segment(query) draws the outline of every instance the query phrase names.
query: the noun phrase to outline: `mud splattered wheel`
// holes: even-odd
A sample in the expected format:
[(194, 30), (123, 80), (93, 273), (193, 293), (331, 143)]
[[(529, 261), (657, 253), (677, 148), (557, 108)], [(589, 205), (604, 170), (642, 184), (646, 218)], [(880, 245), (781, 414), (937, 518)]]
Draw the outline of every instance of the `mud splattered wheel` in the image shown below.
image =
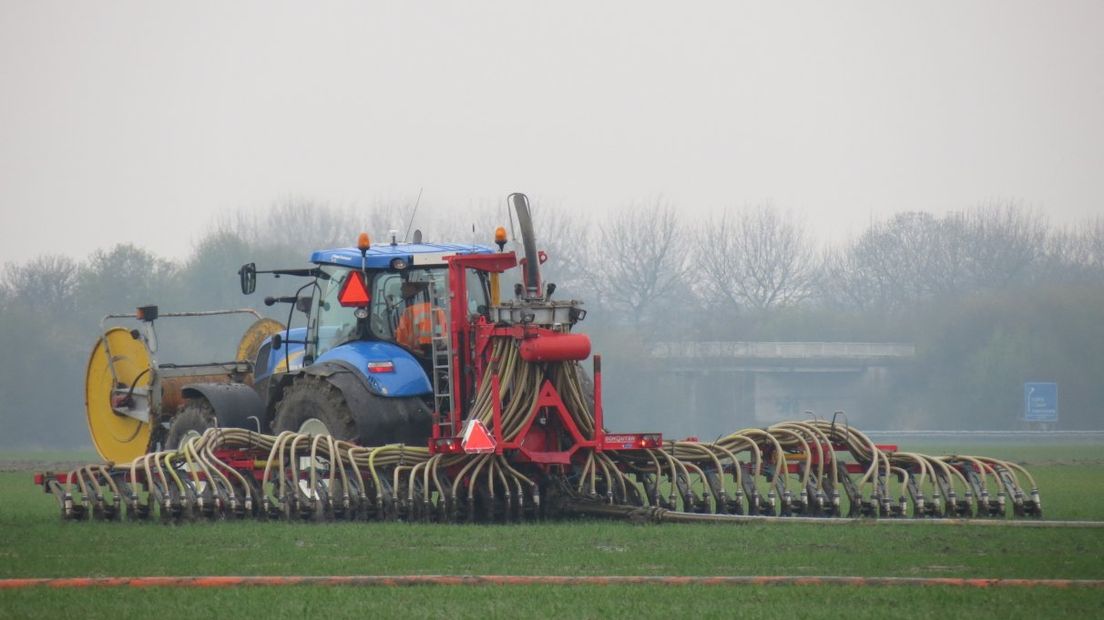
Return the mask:
[(353, 415), (340, 391), (333, 385), (322, 378), (311, 376), (303, 376), (296, 379), (285, 392), (283, 397), (276, 406), (273, 432), (277, 434), (284, 431), (300, 432), (317, 435), (330, 435), (336, 439), (356, 441), (360, 438)]
[(217, 418), (213, 408), (205, 399), (192, 399), (171, 420), (165, 444), (166, 449), (178, 449), (193, 437), (197, 438), (207, 430), (217, 426)]

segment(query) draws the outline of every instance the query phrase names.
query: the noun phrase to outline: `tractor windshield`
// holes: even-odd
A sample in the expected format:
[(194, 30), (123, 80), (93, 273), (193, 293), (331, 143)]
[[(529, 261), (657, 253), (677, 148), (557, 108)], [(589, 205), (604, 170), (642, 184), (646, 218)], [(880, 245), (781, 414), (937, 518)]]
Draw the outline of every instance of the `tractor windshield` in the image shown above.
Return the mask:
[(351, 270), (347, 268), (332, 266), (320, 266), (326, 277), (317, 278), (319, 301), (315, 315), (312, 319), (317, 321), (317, 355), (321, 355), (334, 347), (357, 337), (357, 320), (354, 313), (356, 308), (342, 306), (338, 300), (339, 294)]

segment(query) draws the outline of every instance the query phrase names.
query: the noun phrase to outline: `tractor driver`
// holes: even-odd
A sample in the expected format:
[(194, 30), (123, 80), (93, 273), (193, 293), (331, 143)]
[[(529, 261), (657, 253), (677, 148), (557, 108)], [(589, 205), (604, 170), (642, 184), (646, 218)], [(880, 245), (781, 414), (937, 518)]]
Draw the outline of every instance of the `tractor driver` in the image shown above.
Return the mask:
[[(445, 324), (445, 315), (442, 309), (433, 307), (422, 295), (422, 302), (416, 299), (420, 292), (424, 292), (427, 287), (427, 283), (404, 282), (401, 287), (401, 294), (406, 306), (395, 330), (395, 342), (419, 355), (428, 355), (432, 344), (433, 320), (443, 331)], [(436, 313), (431, 318), (431, 312)]]

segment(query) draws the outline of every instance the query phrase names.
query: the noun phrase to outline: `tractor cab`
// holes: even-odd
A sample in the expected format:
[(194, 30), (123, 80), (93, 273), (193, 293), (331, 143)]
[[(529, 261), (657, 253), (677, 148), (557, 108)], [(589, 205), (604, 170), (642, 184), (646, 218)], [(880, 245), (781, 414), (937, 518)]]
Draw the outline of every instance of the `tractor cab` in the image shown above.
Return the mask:
[[(337, 263), (318, 262), (318, 275), (313, 289), (308, 322), (305, 355), (307, 360), (318, 359), (336, 347), (355, 341), (373, 341), (393, 343), (422, 359), (430, 358), (433, 338), (441, 339), (448, 333), (451, 295), (448, 270), (442, 246), (419, 244), (396, 244), (383, 249), (386, 268), (372, 269), (366, 253), (364, 267), (358, 268), (339, 258)], [(489, 287), (485, 274), (469, 271), (466, 290), (468, 317), (486, 313), (489, 306)], [(453, 250), (454, 255), (490, 252), (484, 246), (462, 246)], [(335, 255), (317, 252), (314, 258), (334, 260)]]

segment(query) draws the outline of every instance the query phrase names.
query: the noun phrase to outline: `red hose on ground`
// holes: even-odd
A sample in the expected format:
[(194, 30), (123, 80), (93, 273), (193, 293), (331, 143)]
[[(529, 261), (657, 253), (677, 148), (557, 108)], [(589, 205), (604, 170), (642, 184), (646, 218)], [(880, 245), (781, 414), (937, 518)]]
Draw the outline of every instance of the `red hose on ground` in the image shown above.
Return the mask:
[(978, 588), (1005, 587), (1088, 588), (1104, 588), (1104, 580), (1092, 579), (955, 578), (816, 576), (590, 576), (436, 575), (401, 575), (397, 576), (197, 576), (0, 579), (0, 590), (33, 588), (150, 587), (217, 588), (248, 586), (324, 585), (331, 586), (393, 586), (462, 585), (470, 586), (537, 585), (582, 586), (589, 585), (668, 585), (673, 586), (696, 585), (725, 586), (754, 585), (837, 585), (860, 586), (945, 586)]

